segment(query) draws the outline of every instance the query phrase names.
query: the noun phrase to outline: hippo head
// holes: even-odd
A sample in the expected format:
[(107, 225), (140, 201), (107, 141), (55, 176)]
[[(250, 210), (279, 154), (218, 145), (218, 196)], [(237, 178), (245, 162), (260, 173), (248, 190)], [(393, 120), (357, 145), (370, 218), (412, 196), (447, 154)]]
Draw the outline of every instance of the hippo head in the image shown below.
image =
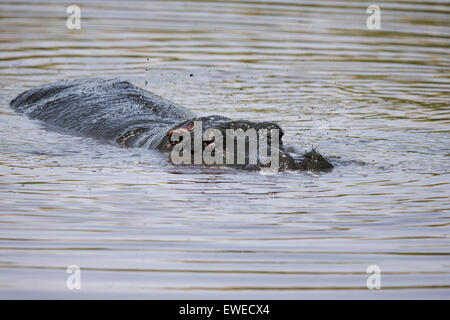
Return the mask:
[(331, 164), (314, 150), (302, 156), (292, 156), (284, 150), (282, 139), (284, 132), (278, 124), (271, 122), (255, 122), (244, 120), (233, 120), (220, 116), (209, 116), (190, 119), (178, 124), (169, 129), (167, 133), (160, 143), (157, 149), (170, 153), (169, 159), (176, 164), (225, 165), (248, 170), (267, 170), (274, 171), (297, 170), (327, 170), (332, 168)]

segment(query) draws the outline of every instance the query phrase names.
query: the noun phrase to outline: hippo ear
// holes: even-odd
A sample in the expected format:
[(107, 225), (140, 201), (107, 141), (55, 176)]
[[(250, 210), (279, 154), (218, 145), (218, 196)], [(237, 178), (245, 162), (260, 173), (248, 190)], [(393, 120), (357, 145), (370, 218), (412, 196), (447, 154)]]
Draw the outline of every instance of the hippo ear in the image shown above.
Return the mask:
[(284, 136), (284, 132), (282, 128), (280, 126), (279, 129), (279, 135), (280, 143), (282, 138)]

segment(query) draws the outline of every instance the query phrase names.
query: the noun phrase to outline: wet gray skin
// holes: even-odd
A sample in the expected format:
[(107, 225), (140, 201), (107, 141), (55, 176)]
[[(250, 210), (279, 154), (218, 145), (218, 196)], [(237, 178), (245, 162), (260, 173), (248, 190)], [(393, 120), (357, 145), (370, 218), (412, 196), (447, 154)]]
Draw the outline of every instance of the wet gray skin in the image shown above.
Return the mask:
[[(279, 147), (275, 150), (267, 150), (268, 153), (279, 152), (279, 171), (292, 170), (320, 170), (327, 171), (333, 168), (332, 164), (314, 150), (302, 155), (289, 154), (285, 151), (282, 141), (283, 131), (278, 124), (270, 122), (254, 122), (243, 120), (232, 120), (228, 118), (215, 115), (204, 117), (198, 117), (189, 110), (152, 93), (139, 88), (129, 82), (116, 79), (82, 79), (80, 80), (66, 80), (32, 89), (24, 92), (11, 101), (11, 106), (16, 112), (24, 114), (32, 119), (42, 120), (53, 127), (67, 130), (71, 132), (118, 144), (124, 147), (136, 147), (154, 149), (170, 153), (175, 145), (181, 141), (172, 139), (172, 134), (178, 130), (184, 131), (192, 135), (194, 131), (194, 121), (202, 121), (202, 128), (204, 133), (207, 129), (217, 129), (223, 134), (225, 147), (227, 129), (240, 129), (247, 130), (252, 127), (258, 131), (266, 128), (268, 143), (270, 147), (270, 132), (274, 129), (279, 129)], [(257, 170), (269, 165), (264, 165), (259, 162), (255, 164), (250, 163), (247, 153), (245, 164), (232, 164), (233, 167), (250, 170)], [(202, 144), (203, 149), (210, 143), (214, 143), (214, 139), (206, 140)]]

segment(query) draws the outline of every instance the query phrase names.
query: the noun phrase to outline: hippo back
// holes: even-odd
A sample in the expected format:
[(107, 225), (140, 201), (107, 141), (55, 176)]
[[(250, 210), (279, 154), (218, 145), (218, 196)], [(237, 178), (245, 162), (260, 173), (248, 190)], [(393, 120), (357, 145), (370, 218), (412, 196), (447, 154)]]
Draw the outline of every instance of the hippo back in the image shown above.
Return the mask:
[(153, 136), (156, 131), (162, 131), (178, 122), (196, 117), (194, 113), (159, 96), (139, 88), (129, 82), (116, 79), (82, 79), (80, 80), (66, 80), (32, 89), (24, 92), (11, 101), (11, 107), (18, 112), (24, 114), (33, 119), (41, 120), (53, 126), (69, 130), (99, 139), (110, 140), (116, 140), (134, 130), (138, 131), (142, 128), (153, 131)]

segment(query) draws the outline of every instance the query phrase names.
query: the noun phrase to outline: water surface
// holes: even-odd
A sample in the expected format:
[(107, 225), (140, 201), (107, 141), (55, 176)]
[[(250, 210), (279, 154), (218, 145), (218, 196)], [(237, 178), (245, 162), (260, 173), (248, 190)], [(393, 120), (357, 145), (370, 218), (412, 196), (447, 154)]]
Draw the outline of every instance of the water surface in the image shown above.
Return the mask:
[[(363, 1), (77, 1), (82, 10), (81, 30), (66, 29), (66, 7), (73, 2), (1, 1), (0, 8), (0, 298), (263, 298), (271, 299), (328, 298), (450, 298), (450, 245), (449, 241), (450, 183), (450, 6), (449, 2), (381, 1), (381, 30), (366, 29), (367, 8), (371, 3)], [(285, 130), (285, 141), (299, 152), (315, 147), (337, 166), (331, 173), (286, 172), (271, 176), (250, 172), (200, 167), (182, 168), (168, 164), (166, 156), (149, 150), (127, 150), (59, 132), (12, 112), (8, 102), (22, 91), (54, 80), (83, 77), (120, 77), (185, 106), (201, 115), (215, 114), (258, 121), (277, 121)], [(82, 269), (81, 290), (66, 289), (66, 267), (77, 264)], [(381, 290), (366, 289), (367, 269), (371, 264), (381, 267)]]

